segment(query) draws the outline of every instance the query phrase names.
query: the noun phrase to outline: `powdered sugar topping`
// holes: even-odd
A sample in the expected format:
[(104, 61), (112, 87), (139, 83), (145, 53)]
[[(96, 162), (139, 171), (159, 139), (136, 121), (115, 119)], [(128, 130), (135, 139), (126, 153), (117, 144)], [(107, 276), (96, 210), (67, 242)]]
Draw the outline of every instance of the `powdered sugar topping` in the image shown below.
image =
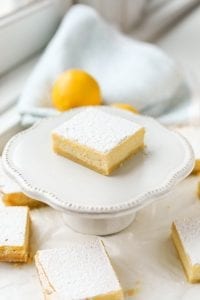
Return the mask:
[(97, 239), (97, 240), (78, 243), (69, 243), (66, 248), (45, 250), (38, 251), (38, 261), (48, 278), (49, 283), (60, 296), (66, 295), (64, 299), (84, 299), (120, 290), (120, 285), (112, 268), (101, 241)]
[(0, 209), (0, 246), (23, 246), (25, 239), (26, 228), (27, 218), (28, 208), (24, 207), (3, 207), (1, 208)]
[(134, 134), (143, 127), (133, 122), (117, 116), (112, 115), (101, 110), (96, 108), (88, 108), (83, 111), (77, 114), (68, 121), (63, 124), (57, 128), (53, 131), (67, 139), (74, 141), (100, 152), (108, 152), (110, 151), (124, 140)]

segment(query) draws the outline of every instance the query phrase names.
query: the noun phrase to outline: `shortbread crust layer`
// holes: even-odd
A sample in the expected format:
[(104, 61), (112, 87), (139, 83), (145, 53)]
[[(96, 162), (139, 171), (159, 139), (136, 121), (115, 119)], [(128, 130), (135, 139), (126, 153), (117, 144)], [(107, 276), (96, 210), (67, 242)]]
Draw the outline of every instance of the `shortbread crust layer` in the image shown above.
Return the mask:
[(144, 136), (144, 129), (142, 129), (136, 133), (132, 136), (124, 141), (110, 152), (102, 154), (87, 147), (74, 142), (70, 140), (65, 139), (55, 133), (52, 134), (53, 142), (53, 150), (58, 154), (76, 162), (93, 170), (103, 175), (108, 175), (112, 173), (116, 169), (124, 162), (138, 152), (144, 148), (143, 138)]

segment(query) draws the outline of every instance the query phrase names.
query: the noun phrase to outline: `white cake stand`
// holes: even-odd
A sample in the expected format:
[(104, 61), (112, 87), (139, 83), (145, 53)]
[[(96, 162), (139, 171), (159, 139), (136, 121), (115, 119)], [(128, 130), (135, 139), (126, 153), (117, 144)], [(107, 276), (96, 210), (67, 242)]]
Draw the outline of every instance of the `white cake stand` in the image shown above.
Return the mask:
[(100, 109), (136, 122), (146, 127), (145, 150), (136, 155), (110, 176), (104, 176), (54, 153), (51, 146), (51, 130), (85, 108), (74, 109), (53, 118), (43, 120), (29, 129), (18, 134), (11, 139), (6, 146), (3, 153), (3, 165), (6, 172), (19, 184), (26, 195), (44, 202), (56, 209), (65, 212), (64, 217), (68, 225), (75, 230), (83, 233), (105, 235), (118, 232), (128, 226), (134, 220), (135, 212), (167, 192), (190, 173), (194, 165), (194, 156), (190, 146), (180, 135), (165, 128), (153, 119), (114, 108), (103, 106)]

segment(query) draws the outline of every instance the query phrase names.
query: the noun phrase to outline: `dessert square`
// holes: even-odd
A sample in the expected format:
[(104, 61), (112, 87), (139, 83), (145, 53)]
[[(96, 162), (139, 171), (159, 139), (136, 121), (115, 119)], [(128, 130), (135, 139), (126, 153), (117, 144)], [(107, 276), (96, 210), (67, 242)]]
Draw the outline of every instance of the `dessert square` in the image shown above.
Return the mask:
[(46, 298), (53, 299), (57, 296), (58, 299), (86, 299), (119, 300), (123, 299), (123, 295), (121, 287), (104, 248), (103, 244), (99, 239), (94, 241), (90, 241), (79, 243), (80, 244), (70, 243), (64, 248), (43, 250), (38, 251), (35, 257), (35, 261), (41, 283)]
[(200, 217), (187, 217), (174, 221), (172, 225), (172, 239), (177, 250), (184, 269), (189, 282), (193, 283), (200, 282)]
[(29, 215), (29, 207), (1, 207), (0, 210), (0, 261), (11, 262), (26, 262), (28, 258), (29, 244), (29, 228), (30, 224)]
[(195, 165), (193, 171), (193, 173), (199, 173), (200, 171), (200, 126), (184, 126), (176, 129), (176, 130), (184, 136), (188, 141), (191, 145), (193, 149), (195, 156)]
[(5, 173), (3, 169), (2, 164), (1, 157), (0, 160), (0, 193), (2, 197), (1, 198), (6, 206), (28, 206), (31, 208), (35, 208), (40, 207), (46, 205), (41, 202), (31, 198), (22, 193), (22, 192), (19, 186)]
[(108, 175), (115, 169), (125, 160), (137, 152), (144, 147), (144, 128), (138, 124), (120, 117), (112, 115), (96, 108), (87, 108), (70, 119), (61, 125), (52, 132), (53, 148), (56, 153), (66, 157), (104, 175)]

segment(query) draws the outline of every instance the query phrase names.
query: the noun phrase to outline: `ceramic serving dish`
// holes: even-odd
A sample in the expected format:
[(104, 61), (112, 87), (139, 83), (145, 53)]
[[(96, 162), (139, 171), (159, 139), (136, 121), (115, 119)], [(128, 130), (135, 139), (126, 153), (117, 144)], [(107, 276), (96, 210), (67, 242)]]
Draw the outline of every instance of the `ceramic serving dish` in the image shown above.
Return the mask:
[(51, 131), (63, 122), (69, 119), (85, 108), (73, 109), (56, 117), (43, 120), (29, 129), (18, 134), (11, 139), (6, 146), (3, 153), (3, 165), (5, 170), (21, 187), (24, 193), (46, 203), (54, 208), (62, 211), (67, 224), (75, 230), (84, 233), (103, 235), (117, 232), (128, 226), (134, 220), (135, 212), (170, 190), (190, 173), (194, 165), (194, 156), (190, 146), (182, 136), (165, 128), (153, 119), (145, 116), (137, 115), (127, 111), (109, 107), (103, 106), (100, 109), (136, 122), (144, 126), (146, 130), (144, 151), (137, 154), (131, 159), (125, 162), (122, 167), (117, 170), (110, 176), (104, 176), (63, 157), (59, 156), (53, 152), (51, 144)]

